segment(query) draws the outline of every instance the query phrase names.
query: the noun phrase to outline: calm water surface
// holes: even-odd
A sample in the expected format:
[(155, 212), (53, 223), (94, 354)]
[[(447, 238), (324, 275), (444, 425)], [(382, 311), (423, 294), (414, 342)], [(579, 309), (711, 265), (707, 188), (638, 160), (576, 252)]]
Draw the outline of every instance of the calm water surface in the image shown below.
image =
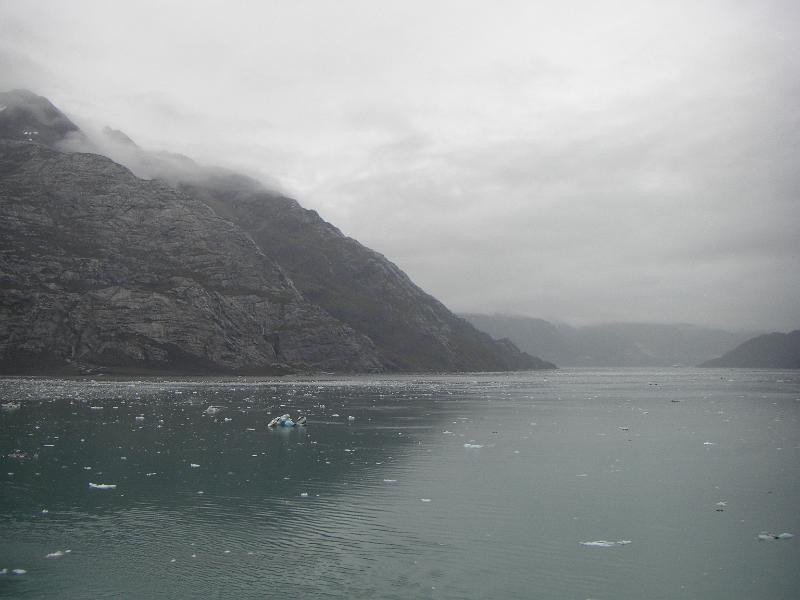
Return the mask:
[[(109, 381), (0, 378), (0, 403), (19, 402), (19, 409), (0, 411), (0, 574), (0, 598), (339, 598), (756, 599), (800, 599), (800, 372), (666, 369), (662, 370), (566, 370), (544, 373), (260, 380), (230, 379)], [(306, 428), (269, 430), (269, 418), (284, 413), (308, 415)], [(760, 532), (799, 534), (795, 539), (758, 540)], [(225, 409), (213, 416), (204, 412), (211, 405)], [(608, 547), (581, 545), (593, 541), (610, 541)]]

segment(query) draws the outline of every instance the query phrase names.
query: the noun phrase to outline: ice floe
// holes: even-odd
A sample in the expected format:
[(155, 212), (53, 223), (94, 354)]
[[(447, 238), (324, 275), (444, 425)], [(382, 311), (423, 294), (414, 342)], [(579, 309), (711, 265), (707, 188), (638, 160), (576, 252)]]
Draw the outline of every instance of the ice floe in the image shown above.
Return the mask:
[(781, 540), (790, 539), (795, 536), (791, 533), (785, 532), (778, 534), (770, 533), (762, 531), (762, 532), (758, 534), (757, 539), (762, 540)]
[(591, 541), (579, 542), (581, 546), (590, 547), (608, 548), (612, 547), (631, 544), (631, 540), (621, 540), (615, 541), (599, 540)]

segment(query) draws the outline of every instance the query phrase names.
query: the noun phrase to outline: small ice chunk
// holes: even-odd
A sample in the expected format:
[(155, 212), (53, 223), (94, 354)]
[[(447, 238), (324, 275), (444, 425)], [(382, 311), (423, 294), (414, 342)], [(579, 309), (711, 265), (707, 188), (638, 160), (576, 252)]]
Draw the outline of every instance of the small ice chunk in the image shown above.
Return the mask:
[(707, 441), (702, 444), (705, 446), (711, 446), (716, 445), (716, 443)]
[(479, 444), (471, 443), (466, 443), (462, 446), (465, 448), (472, 449), (478, 449), (483, 448), (483, 445)]
[(117, 485), (115, 484), (101, 484), (93, 483), (89, 482), (89, 487), (93, 489), (104, 490), (111, 490), (116, 489)]
[(790, 539), (794, 537), (792, 533), (785, 532), (778, 534), (762, 531), (757, 537), (757, 539), (762, 540), (773, 540)]
[(200, 464), (192, 463), (189, 464), (190, 468), (199, 468), (200, 466)]
[(395, 483), (398, 481), (395, 479), (383, 479), (383, 482), (386, 483)]
[(620, 540), (616, 542), (619, 545), (627, 545), (633, 542), (630, 540)]
[(351, 415), (347, 417), (347, 418), (349, 422), (353, 422), (355, 421), (355, 417)]
[(579, 542), (582, 545), (588, 547), (600, 547), (604, 548), (613, 547), (616, 543), (604, 540), (598, 540), (596, 541)]
[(47, 559), (54, 559), (59, 558), (64, 556), (65, 554), (63, 551), (59, 550), (56, 551), (48, 554), (46, 556)]
[(223, 410), (223, 407), (215, 406), (208, 406), (204, 412), (208, 415), (213, 415), (217, 414)]
[(14, 568), (16, 569), (12, 569), (11, 573), (15, 575), (23, 575), (27, 573), (27, 570), (19, 568)]
[(420, 500), (425, 503), (428, 503), (432, 501), (432, 499), (428, 498), (421, 498)]
[(302, 492), (301, 494), (300, 492), (300, 497), (307, 497), (309, 496), (308, 492)]
[(145, 419), (146, 418), (142, 415), (138, 415), (140, 416), (136, 416), (135, 419), (137, 421), (144, 421)]

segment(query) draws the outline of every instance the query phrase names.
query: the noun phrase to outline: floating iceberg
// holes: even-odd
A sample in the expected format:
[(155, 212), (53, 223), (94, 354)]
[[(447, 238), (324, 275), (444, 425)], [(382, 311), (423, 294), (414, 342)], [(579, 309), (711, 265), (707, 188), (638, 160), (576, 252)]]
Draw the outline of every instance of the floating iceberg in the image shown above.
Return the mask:
[(299, 417), (297, 423), (291, 419), (290, 414), (285, 414), (281, 416), (273, 418), (268, 424), (269, 428), (280, 427), (293, 427), (298, 424), (305, 425), (306, 421), (305, 417)]

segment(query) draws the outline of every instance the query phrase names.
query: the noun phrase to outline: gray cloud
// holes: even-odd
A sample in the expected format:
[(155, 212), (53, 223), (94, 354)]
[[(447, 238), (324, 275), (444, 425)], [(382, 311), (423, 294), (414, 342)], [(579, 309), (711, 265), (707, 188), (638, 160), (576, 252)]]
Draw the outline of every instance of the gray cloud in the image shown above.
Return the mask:
[(507, 2), (494, 6), (479, 2), (379, 3), (350, 0), (334, 3), (181, 3), (124, 5), (100, 2), (0, 2), (0, 84), (28, 86), (51, 98), (86, 128), (118, 127), (147, 148), (182, 152), (204, 162), (242, 169), (289, 190), (344, 231), (393, 259), (426, 289), (457, 311), (509, 311), (582, 323), (608, 320), (679, 321), (746, 329), (788, 329), (800, 326), (800, 241), (796, 232), (800, 217), (800, 44), (794, 31), (800, 4), (786, 0), (636, 2), (632, 0)]

